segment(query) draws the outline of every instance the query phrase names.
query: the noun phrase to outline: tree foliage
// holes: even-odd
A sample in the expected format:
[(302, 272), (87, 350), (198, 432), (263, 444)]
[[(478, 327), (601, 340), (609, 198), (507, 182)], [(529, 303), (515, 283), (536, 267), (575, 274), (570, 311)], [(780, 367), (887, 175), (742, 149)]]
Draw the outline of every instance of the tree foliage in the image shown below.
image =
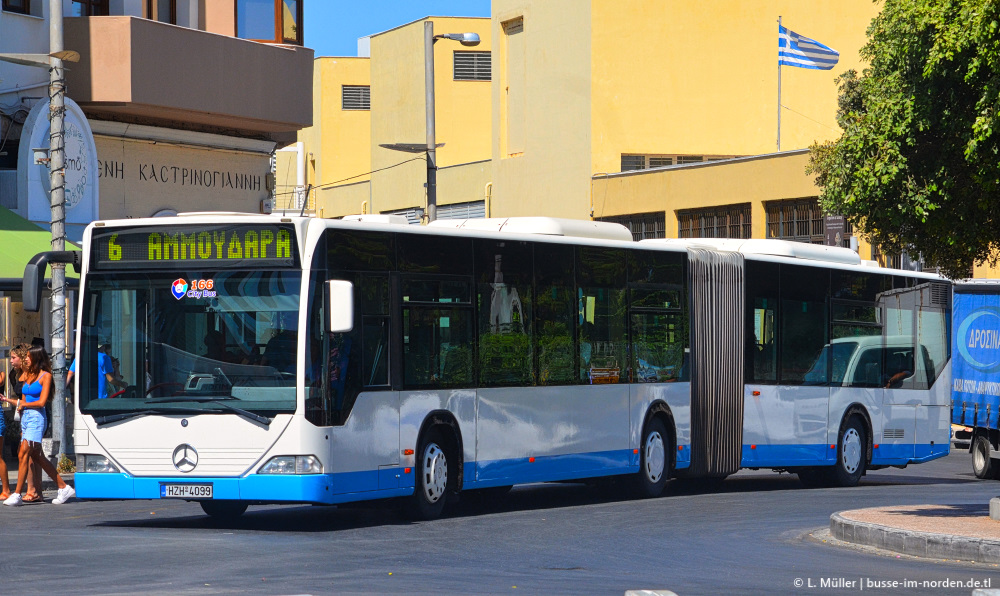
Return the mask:
[(861, 57), (869, 65), (860, 76), (850, 70), (837, 79), (840, 91), (837, 120), (844, 133), (837, 141), (812, 146), (809, 172), (817, 174), (824, 211), (843, 215), (863, 234), (887, 252), (921, 252), (929, 264), (939, 266), (952, 277), (966, 277), (975, 261), (995, 264), (1000, 256), (1000, 166), (1000, 3), (995, 0), (885, 0), (881, 13), (871, 23)]

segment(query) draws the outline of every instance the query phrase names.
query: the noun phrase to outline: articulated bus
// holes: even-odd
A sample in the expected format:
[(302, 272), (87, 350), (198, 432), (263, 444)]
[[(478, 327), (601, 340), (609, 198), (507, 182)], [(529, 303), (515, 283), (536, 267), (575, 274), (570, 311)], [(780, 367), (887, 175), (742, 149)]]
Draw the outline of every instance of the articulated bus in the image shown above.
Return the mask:
[[(620, 476), (639, 497), (660, 495), (668, 479), (679, 476), (721, 478), (745, 468), (796, 472), (804, 484), (854, 486), (868, 470), (927, 461), (949, 453), (950, 284), (936, 275), (875, 268), (848, 250), (772, 240), (633, 240), (624, 227), (608, 223), (537, 218), (440, 221), (428, 226), (406, 226), (389, 216), (359, 216), (349, 220), (227, 214), (193, 214), (167, 218), (94, 222), (86, 229), (80, 267), (74, 430), (77, 495), (89, 499), (181, 499), (198, 502), (209, 516), (240, 516), (249, 504), (282, 503), (327, 504), (395, 498), (417, 519), (434, 519), (459, 492), (501, 493), (516, 484)], [(42, 252), (26, 269), (25, 302), (36, 302), (47, 261), (69, 261), (73, 255)], [(96, 373), (99, 349), (117, 359), (126, 388), (118, 391)]]

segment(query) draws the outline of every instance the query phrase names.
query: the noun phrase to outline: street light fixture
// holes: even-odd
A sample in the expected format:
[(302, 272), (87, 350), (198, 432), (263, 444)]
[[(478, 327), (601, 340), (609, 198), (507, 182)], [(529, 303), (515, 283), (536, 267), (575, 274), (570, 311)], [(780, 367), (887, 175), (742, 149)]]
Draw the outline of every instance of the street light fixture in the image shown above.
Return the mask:
[(480, 44), (480, 36), (475, 33), (449, 33), (435, 36), (433, 30), (433, 23), (430, 19), (424, 22), (425, 73), (426, 141), (425, 145), (403, 143), (380, 145), (385, 148), (409, 152), (415, 152), (426, 151), (427, 159), (427, 207), (426, 211), (428, 224), (436, 219), (436, 148), (444, 144), (436, 144), (435, 123), (434, 53), (433, 44), (439, 39), (446, 39), (460, 42), (463, 46), (474, 46)]

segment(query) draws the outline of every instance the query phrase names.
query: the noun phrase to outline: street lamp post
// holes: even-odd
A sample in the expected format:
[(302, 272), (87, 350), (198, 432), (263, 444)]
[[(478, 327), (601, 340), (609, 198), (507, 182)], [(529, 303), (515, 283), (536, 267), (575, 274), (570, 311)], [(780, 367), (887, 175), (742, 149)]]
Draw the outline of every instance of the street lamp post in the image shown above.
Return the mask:
[(480, 40), (479, 35), (475, 33), (444, 34), (435, 36), (433, 30), (433, 21), (427, 20), (424, 25), (425, 77), (426, 129), (426, 137), (427, 173), (426, 177), (427, 193), (427, 215), (428, 223), (436, 220), (436, 175), (437, 171), (436, 158), (435, 104), (434, 60), (433, 45), (437, 39), (449, 39), (457, 41), (466, 46), (474, 46), (479, 44)]
[[(47, 69), (49, 73), (50, 143), (47, 160), (50, 170), (51, 247), (53, 252), (62, 252), (65, 247), (65, 162), (64, 107), (65, 87), (63, 61), (77, 62), (81, 59), (78, 52), (64, 49), (62, 0), (49, 0), (50, 52), (46, 54), (0, 53), (0, 61)], [(65, 453), (65, 344), (65, 261), (54, 259), (48, 261), (52, 268), (51, 309), (50, 313), (52, 326), (51, 345), (53, 356), (53, 440), (58, 443), (58, 452), (60, 456)]]

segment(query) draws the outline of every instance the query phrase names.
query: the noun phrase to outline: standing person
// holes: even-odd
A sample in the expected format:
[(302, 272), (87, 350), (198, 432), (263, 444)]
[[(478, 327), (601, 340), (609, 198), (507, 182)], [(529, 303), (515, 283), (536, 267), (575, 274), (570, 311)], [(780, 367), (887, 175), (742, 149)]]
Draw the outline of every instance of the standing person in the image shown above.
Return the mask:
[[(14, 400), (9, 403), (14, 403), (22, 398), (22, 387), (23, 383), (20, 379), (22, 372), (22, 363), (33, 344), (22, 343), (11, 350), (11, 368), (9, 380), (9, 391), (7, 396)], [(42, 470), (37, 464), (31, 463), (30, 472), (27, 479), (27, 493), (23, 499), (24, 502), (41, 502), (42, 498), (40, 487), (42, 486)]]
[[(14, 493), (2, 503), (8, 506), (20, 506), (23, 500), (21, 494), (29, 468), (29, 461), (35, 461), (58, 485), (58, 496), (51, 502), (62, 505), (75, 495), (75, 489), (65, 483), (54, 467), (44, 456), (41, 451), (41, 441), (46, 422), (44, 408), (52, 394), (52, 378), (48, 356), (43, 347), (33, 346), (23, 360), (21, 379), (24, 383), (22, 390), (24, 399), (17, 402), (18, 408), (22, 413), (22, 438), (19, 451), (19, 474)], [(10, 403), (10, 398), (4, 398)]]
[[(114, 361), (110, 354), (111, 345), (106, 343), (100, 345), (97, 354), (97, 380), (98, 386), (97, 399), (103, 399), (109, 397), (111, 387), (118, 388), (123, 388), (127, 387), (127, 383), (115, 374)], [(69, 368), (67, 373), (66, 380), (67, 387), (71, 386), (73, 377), (76, 372), (76, 359), (74, 359)]]
[[(5, 426), (5, 417), (1, 409), (0, 411), (0, 489), (3, 489), (0, 493), (0, 498), (5, 499), (10, 496), (10, 491), (8, 474), (8, 470), (5, 462), (3, 458), (3, 450)], [(0, 371), (0, 389), (2, 389), (5, 379), (4, 373)]]

